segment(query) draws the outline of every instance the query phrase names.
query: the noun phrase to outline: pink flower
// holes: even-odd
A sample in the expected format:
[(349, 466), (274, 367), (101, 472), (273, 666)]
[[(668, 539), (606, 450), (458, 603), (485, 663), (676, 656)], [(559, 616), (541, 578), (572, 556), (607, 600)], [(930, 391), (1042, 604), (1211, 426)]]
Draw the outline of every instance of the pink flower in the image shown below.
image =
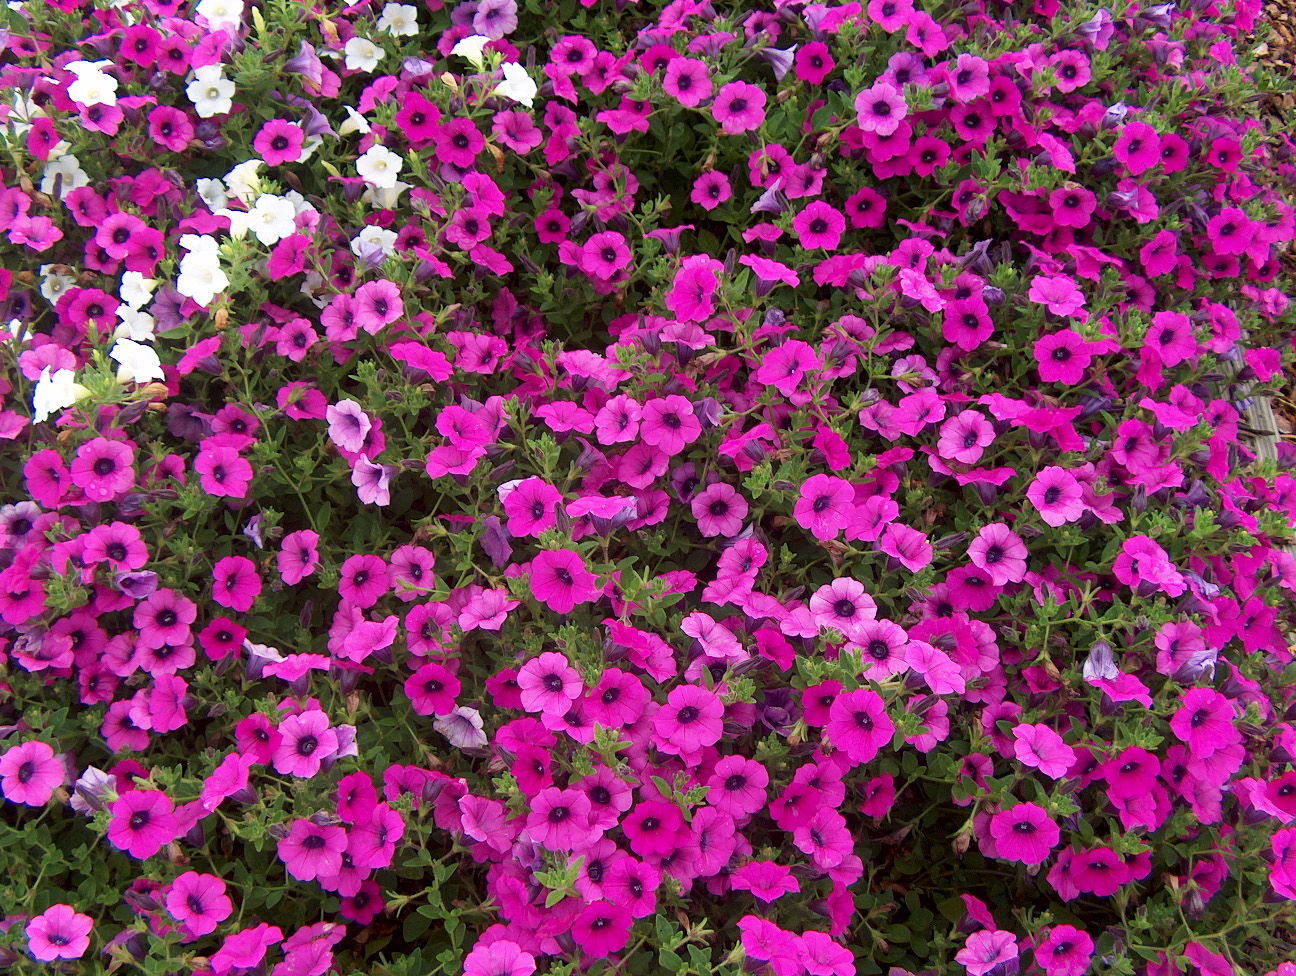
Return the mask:
[(716, 693), (703, 687), (685, 684), (676, 686), (667, 697), (667, 703), (653, 717), (656, 744), (661, 751), (684, 756), (696, 754), (702, 747), (712, 745), (719, 740), (723, 732), (724, 703)]
[(742, 81), (732, 81), (723, 86), (718, 93), (712, 106), (713, 114), (726, 134), (735, 135), (759, 128), (765, 119), (766, 92), (758, 86)]
[(713, 87), (706, 62), (686, 57), (675, 57), (667, 63), (663, 76), (663, 91), (677, 99), (683, 106), (695, 108), (712, 95)]
[(179, 822), (173, 812), (174, 806), (170, 798), (162, 791), (137, 789), (124, 794), (111, 807), (112, 819), (108, 831), (108, 840), (117, 848), (140, 860), (153, 856), (176, 837), (179, 831)]
[(216, 497), (243, 498), (247, 496), (248, 486), (254, 474), (250, 463), (233, 448), (228, 446), (204, 443), (195, 461), (195, 470), (199, 473), (203, 492)]
[(312, 881), (321, 876), (326, 877), (337, 874), (342, 865), (342, 859), (347, 847), (347, 833), (341, 826), (320, 826), (308, 819), (299, 819), (294, 821), (287, 836), (278, 842), (277, 852), (280, 859), (284, 862), (289, 875), (300, 881)]
[(579, 553), (568, 549), (542, 551), (532, 560), (529, 578), (533, 596), (555, 613), (568, 613), (578, 604), (591, 602), (598, 598), (597, 577), (589, 571)]
[(966, 968), (968, 976), (985, 976), (998, 965), (1010, 962), (1018, 958), (1018, 947), (1015, 936), (1010, 931), (983, 929), (968, 936), (965, 947), (956, 954), (955, 959)]
[(289, 533), (282, 538), (280, 551), (277, 556), (277, 564), (283, 582), (290, 586), (298, 584), (305, 578), (313, 574), (319, 563), (319, 554), (317, 548), (319, 541), (319, 534), (307, 528)]
[(777, 900), (785, 894), (796, 893), (801, 890), (799, 882), (788, 867), (773, 861), (751, 861), (740, 868), (731, 875), (733, 887), (738, 890), (750, 891), (755, 898), (767, 904)]
[(1028, 488), (1026, 494), (1027, 498), (1037, 510), (1044, 522), (1054, 527), (1080, 519), (1086, 510), (1083, 501), (1083, 489), (1079, 482), (1067, 469), (1057, 466), (1048, 466), (1041, 470)]
[(267, 121), (262, 126), (254, 140), (253, 147), (263, 158), (267, 166), (275, 166), (300, 159), (305, 139), (305, 135), (300, 125), (276, 118)]
[(831, 251), (837, 248), (845, 229), (845, 217), (835, 208), (819, 199), (811, 203), (793, 219), (793, 230), (798, 234), (801, 247), (809, 250), (820, 249)]
[(690, 504), (691, 510), (698, 523), (699, 530), (704, 537), (712, 538), (718, 536), (730, 537), (739, 533), (749, 510), (748, 501), (730, 485), (719, 481), (695, 495)]
[(1076, 317), (1084, 321), (1087, 316), (1082, 310), (1085, 303), (1085, 296), (1071, 277), (1064, 275), (1049, 276), (1038, 275), (1032, 279), (1028, 295), (1032, 301), (1045, 305), (1050, 312), (1059, 316)]
[(328, 716), (320, 709), (311, 709), (285, 718), (279, 727), (281, 739), (273, 757), (274, 767), (278, 773), (304, 778), (314, 776), (319, 770), (323, 760), (337, 752), (339, 743), (337, 734), (330, 726)]
[(563, 654), (556, 652), (545, 652), (525, 663), (518, 673), (517, 682), (520, 690), (522, 707), (529, 712), (545, 712), (562, 715), (585, 691), (580, 675)]
[(89, 947), (89, 935), (93, 927), (93, 921), (90, 916), (76, 912), (70, 905), (60, 903), (52, 906), (44, 912), (30, 919), (26, 926), (28, 948), (34, 958), (41, 962), (51, 962), (57, 959), (80, 959)]
[(591, 807), (590, 798), (584, 793), (575, 789), (561, 789), (551, 786), (540, 791), (532, 801), (527, 819), (527, 829), (534, 841), (552, 851), (570, 851), (582, 840), (592, 835), (589, 822)]
[(232, 969), (246, 970), (255, 968), (264, 958), (269, 947), (282, 941), (282, 931), (279, 927), (263, 923), (256, 926), (242, 930), (225, 938), (220, 947), (210, 958), (210, 967), (217, 976), (223, 976)]
[(242, 556), (227, 556), (217, 561), (213, 569), (213, 600), (220, 605), (242, 613), (248, 612), (262, 590), (262, 581), (252, 560)]
[(518, 943), (505, 939), (499, 939), (490, 943), (478, 942), (464, 961), (464, 976), (530, 976), (535, 972), (536, 966), (535, 958), (531, 953), (524, 951)]
[(1035, 950), (1035, 960), (1048, 976), (1082, 976), (1088, 970), (1094, 951), (1093, 939), (1085, 932), (1069, 924), (1060, 924), (1049, 929), (1043, 941), (1038, 944)]
[(9, 801), (35, 807), (44, 805), (67, 777), (67, 769), (48, 744), (38, 741), (28, 741), (7, 749), (0, 758), (0, 790)]
[(1003, 523), (993, 523), (982, 528), (977, 537), (969, 546), (968, 555), (972, 563), (987, 574), (995, 585), (1001, 586), (1011, 582), (1020, 582), (1025, 579), (1028, 552), (1022, 539)]
[(878, 81), (870, 88), (860, 92), (855, 99), (854, 104), (858, 117), (858, 126), (862, 131), (874, 133), (878, 136), (883, 137), (892, 135), (907, 115), (907, 106), (902, 92), (890, 83), (883, 81)]
[(854, 513), (854, 489), (847, 480), (824, 474), (815, 474), (802, 484), (799, 498), (794, 507), (794, 518), (801, 527), (807, 529), (816, 539), (823, 540), (833, 539), (848, 525)]
[(854, 766), (872, 760), (891, 739), (896, 727), (887, 714), (882, 697), (870, 689), (862, 688), (840, 695), (831, 705), (825, 733), (835, 748), (841, 751)]
[(634, 919), (626, 908), (606, 900), (599, 900), (582, 908), (573, 925), (571, 934), (586, 955), (599, 959), (626, 948)]
[(1014, 741), (1013, 745), (1015, 757), (1025, 765), (1038, 769), (1050, 778), (1059, 779), (1065, 776), (1075, 763), (1076, 754), (1055, 731), (1043, 724), (1028, 724), (1022, 723), (1013, 728)]
[(772, 385), (786, 397), (796, 392), (807, 371), (823, 369), (824, 364), (811, 345), (800, 340), (790, 340), (765, 352), (755, 375), (757, 381), (766, 385)]
[(1030, 802), (1016, 804), (1012, 809), (995, 813), (990, 822), (990, 832), (999, 856), (1005, 859), (1031, 865), (1043, 864), (1060, 838), (1060, 830), (1042, 807)]
[(685, 258), (675, 274), (672, 285), (665, 298), (666, 307), (682, 322), (704, 321), (714, 314), (715, 309), (711, 299), (718, 286), (717, 272), (724, 268), (721, 262), (705, 255), (693, 255)]
[(135, 486), (134, 451), (125, 443), (100, 437), (86, 442), (79, 447), (70, 469), (72, 483), (81, 488), (87, 497), (93, 501), (106, 502)]
[(1180, 740), (1186, 743), (1194, 756), (1203, 759), (1222, 749), (1241, 741), (1241, 734), (1233, 724), (1236, 713), (1234, 702), (1211, 688), (1192, 688), (1184, 694), (1181, 706), (1170, 720), (1171, 729)]
[(1131, 175), (1138, 176), (1156, 165), (1160, 157), (1160, 137), (1154, 128), (1145, 122), (1134, 121), (1126, 124), (1113, 148), (1113, 154), (1125, 167)]
[(326, 413), (329, 437), (340, 449), (358, 453), (364, 449), (366, 438), (372, 427), (371, 420), (357, 402), (347, 399), (328, 407)]
[(171, 885), (166, 897), (166, 909), (183, 927), (191, 937), (197, 938), (211, 933), (233, 913), (233, 906), (227, 895), (225, 883), (217, 876), (188, 871), (176, 878)]
[(677, 455), (688, 445), (697, 440), (701, 434), (701, 424), (695, 413), (693, 405), (687, 398), (673, 394), (665, 397), (651, 399), (642, 405), (640, 437), (643, 443), (657, 448), (669, 456)]

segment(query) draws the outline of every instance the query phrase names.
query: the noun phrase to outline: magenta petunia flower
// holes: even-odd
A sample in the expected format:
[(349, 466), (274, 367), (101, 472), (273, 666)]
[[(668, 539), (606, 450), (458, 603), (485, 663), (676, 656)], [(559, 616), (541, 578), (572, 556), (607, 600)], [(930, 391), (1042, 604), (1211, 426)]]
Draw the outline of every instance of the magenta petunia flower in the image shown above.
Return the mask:
[(758, 86), (740, 80), (730, 82), (721, 87), (712, 106), (712, 112), (725, 133), (735, 135), (760, 128), (765, 119), (765, 106), (767, 99), (765, 91)]
[(811, 597), (809, 607), (819, 627), (834, 627), (849, 639), (854, 640), (860, 636), (862, 623), (876, 618), (877, 606), (872, 597), (868, 595), (863, 584), (852, 578), (841, 577), (819, 587)]
[(370, 554), (354, 554), (346, 559), (341, 566), (338, 593), (361, 609), (367, 609), (375, 605), (391, 588), (391, 579), (388, 565), (381, 557)]
[(870, 689), (863, 688), (841, 694), (831, 705), (824, 732), (835, 748), (843, 753), (852, 766), (871, 761), (890, 740), (895, 730), (894, 724), (887, 713), (881, 696)]
[(589, 571), (580, 553), (567, 549), (541, 551), (531, 562), (529, 580), (533, 596), (555, 613), (569, 613), (575, 605), (591, 602), (598, 598), (597, 577)]
[(706, 255), (690, 255), (683, 260), (673, 279), (672, 285), (665, 298), (666, 307), (682, 322), (701, 322), (711, 317), (716, 311), (711, 299), (718, 286), (717, 273), (723, 269), (723, 263)]
[(720, 171), (712, 171), (701, 174), (695, 181), (689, 198), (709, 213), (732, 197), (732, 190), (728, 176)]
[(300, 881), (312, 881), (318, 878), (336, 875), (341, 868), (347, 845), (347, 831), (339, 826), (321, 826), (308, 819), (299, 819), (294, 821), (287, 835), (278, 842), (277, 851), (279, 857), (285, 864), (288, 874)]
[(1083, 488), (1069, 470), (1058, 466), (1049, 466), (1041, 469), (1027, 490), (1026, 497), (1039, 513), (1044, 522), (1054, 527), (1079, 520), (1086, 510), (1083, 500)]
[(582, 791), (575, 789), (561, 789), (551, 786), (543, 789), (532, 799), (527, 819), (527, 830), (535, 842), (552, 851), (571, 851), (577, 844), (594, 838), (593, 834), (600, 833), (590, 826), (591, 803), (589, 797)]
[(1068, 924), (1061, 924), (1048, 929), (1044, 939), (1036, 945), (1035, 960), (1048, 976), (1081, 976), (1088, 971), (1094, 951), (1094, 942), (1086, 932)]
[(1066, 275), (1037, 275), (1032, 280), (1028, 295), (1032, 301), (1045, 305), (1049, 312), (1063, 317), (1075, 317), (1084, 321), (1088, 315), (1082, 310), (1086, 300), (1084, 295), (1072, 278)]
[(1113, 148), (1113, 154), (1125, 167), (1131, 175), (1138, 176), (1156, 165), (1160, 157), (1160, 137), (1154, 128), (1145, 122), (1133, 121), (1125, 125)]
[(564, 655), (558, 652), (545, 652), (523, 664), (518, 673), (517, 682), (520, 691), (522, 708), (529, 712), (545, 712), (562, 715), (584, 693), (584, 687), (580, 675)]
[(967, 53), (959, 54), (954, 64), (946, 71), (951, 97), (958, 102), (967, 103), (987, 94), (990, 88), (990, 65), (983, 58)]
[(1065, 776), (1075, 763), (1076, 754), (1054, 730), (1043, 724), (1020, 723), (1013, 728), (1013, 747), (1016, 758), (1026, 766), (1038, 769), (1050, 778), (1059, 779)]
[(982, 413), (975, 410), (965, 410), (947, 419), (942, 423), (937, 443), (937, 448), (941, 457), (965, 464), (975, 464), (980, 461), (986, 449), (995, 439), (994, 428)]
[(217, 561), (213, 569), (212, 599), (218, 604), (241, 613), (248, 613), (262, 589), (262, 581), (252, 560), (242, 556), (227, 556)]
[(1092, 360), (1091, 344), (1086, 342), (1076, 331), (1068, 329), (1059, 332), (1043, 335), (1035, 342), (1034, 355), (1039, 366), (1040, 380), (1047, 382), (1058, 382), (1070, 385), (1079, 384)]
[(983, 527), (969, 546), (967, 555), (973, 564), (988, 574), (995, 585), (1001, 586), (1011, 582), (1022, 582), (1026, 574), (1028, 550), (1021, 538), (1003, 523), (993, 523)]
[(242, 457), (234, 447), (204, 442), (195, 461), (195, 469), (199, 474), (202, 487), (207, 494), (216, 497), (245, 498), (254, 473), (248, 460)]
[(225, 938), (220, 947), (210, 958), (209, 964), (215, 976), (224, 976), (233, 969), (246, 970), (254, 969), (264, 958), (269, 947), (282, 941), (282, 929), (267, 923), (261, 923), (256, 926), (241, 930)]
[(227, 894), (226, 884), (219, 877), (194, 871), (187, 871), (176, 878), (166, 895), (166, 907), (171, 916), (181, 923), (185, 931), (192, 937), (197, 938), (211, 933), (233, 913), (233, 906)]
[(794, 507), (794, 518), (801, 527), (807, 529), (816, 539), (825, 540), (834, 538), (849, 524), (854, 512), (854, 488), (845, 479), (823, 474), (816, 474), (807, 479), (801, 486), (800, 495)]
[(381, 507), (389, 505), (391, 501), (390, 486), (392, 480), (399, 471), (398, 465), (376, 463), (370, 460), (364, 453), (355, 459), (351, 475), (352, 484), (357, 488), (357, 498), (363, 504), (370, 504)]
[(300, 160), (305, 139), (305, 133), (300, 125), (283, 119), (274, 118), (269, 120), (263, 124), (253, 142), (253, 147), (269, 167)]
[(106, 502), (135, 486), (134, 453), (131, 447), (125, 443), (100, 437), (86, 442), (79, 447), (70, 469), (71, 480), (91, 501)]
[(748, 891), (757, 899), (767, 905), (787, 894), (800, 892), (801, 888), (798, 880), (787, 866), (773, 861), (751, 861), (732, 873), (731, 880), (734, 889)]
[(634, 920), (630, 912), (623, 906), (604, 900), (599, 900), (582, 908), (572, 927), (572, 935), (585, 954), (593, 958), (600, 959), (626, 948)]
[(1192, 688), (1184, 694), (1181, 705), (1170, 721), (1171, 729), (1180, 740), (1186, 743), (1194, 756), (1203, 759), (1242, 740), (1241, 735), (1233, 724), (1236, 713), (1234, 702), (1211, 688)]
[(969, 935), (964, 948), (960, 950), (955, 957), (958, 962), (965, 967), (968, 976), (986, 976), (997, 966), (1010, 963), (1017, 959), (1019, 951), (1015, 936), (1009, 931), (990, 929), (983, 929)]
[(653, 716), (654, 741), (660, 750), (671, 754), (684, 756), (696, 754), (702, 747), (712, 745), (719, 740), (723, 732), (724, 703), (716, 693), (700, 686), (684, 684), (676, 686), (667, 697), (667, 703)]
[(713, 87), (706, 62), (696, 59), (684, 57), (671, 58), (665, 68), (662, 84), (665, 92), (679, 101), (681, 105), (695, 109), (713, 94)]
[(139, 860), (150, 858), (177, 837), (180, 830), (180, 822), (174, 814), (174, 806), (170, 798), (161, 791), (136, 789), (124, 794), (111, 807), (112, 818), (107, 835), (110, 843)]
[(842, 213), (830, 205), (820, 200), (814, 200), (793, 219), (792, 225), (799, 238), (801, 247), (808, 250), (821, 249), (828, 251), (836, 250), (844, 233), (846, 221)]
[(441, 716), (449, 714), (455, 708), (455, 698), (461, 690), (461, 683), (453, 674), (440, 664), (428, 663), (421, 666), (405, 683), (404, 688), (412, 703), (415, 713), (422, 715), (436, 715)]
[(642, 405), (640, 435), (642, 442), (657, 448), (670, 456), (676, 456), (688, 445), (696, 441), (701, 434), (701, 424), (690, 401), (683, 396), (672, 394), (665, 397), (651, 399)]
[(478, 942), (464, 960), (464, 976), (531, 976), (536, 970), (535, 958), (531, 953), (524, 951), (518, 943), (504, 938), (500, 938), (488, 943), (483, 940)]
[(716, 482), (694, 496), (690, 504), (692, 513), (697, 521), (699, 530), (704, 537), (712, 538), (718, 536), (730, 537), (738, 534), (749, 511), (748, 501), (730, 485), (722, 482)]
[(8, 748), (0, 758), (0, 791), (9, 801), (35, 807), (44, 805), (67, 777), (67, 769), (49, 744), (39, 741), (29, 741)]
[(899, 128), (907, 113), (907, 107), (902, 91), (888, 82), (878, 80), (871, 88), (863, 90), (855, 97), (854, 104), (858, 118), (858, 126), (864, 133), (873, 133), (880, 137), (890, 136)]
[(1033, 803), (1025, 802), (994, 814), (990, 821), (990, 832), (999, 856), (1005, 859), (1031, 865), (1043, 864), (1060, 839), (1060, 830), (1043, 808)]
[(767, 801), (768, 771), (760, 762), (737, 755), (725, 757), (715, 764), (711, 777), (706, 782), (711, 789), (707, 802), (720, 811), (737, 818), (753, 814), (762, 809)]
[(68, 904), (56, 904), (28, 921), (25, 928), (29, 951), (35, 959), (41, 962), (51, 962), (58, 959), (80, 959), (89, 947), (89, 936), (93, 926), (93, 918), (77, 912)]
[(338, 733), (332, 729), (327, 715), (319, 709), (311, 709), (285, 718), (278, 727), (281, 738), (273, 755), (274, 768), (281, 774), (305, 778), (313, 776), (318, 772), (324, 759), (337, 753), (339, 745)]
[(312, 530), (304, 529), (289, 533), (282, 538), (280, 551), (277, 556), (277, 565), (283, 582), (290, 586), (298, 584), (305, 578), (313, 574), (319, 563), (319, 555), (318, 551), (319, 535)]
[(330, 439), (341, 449), (357, 453), (365, 448), (365, 440), (373, 426), (371, 420), (356, 401), (345, 399), (327, 408), (326, 415)]

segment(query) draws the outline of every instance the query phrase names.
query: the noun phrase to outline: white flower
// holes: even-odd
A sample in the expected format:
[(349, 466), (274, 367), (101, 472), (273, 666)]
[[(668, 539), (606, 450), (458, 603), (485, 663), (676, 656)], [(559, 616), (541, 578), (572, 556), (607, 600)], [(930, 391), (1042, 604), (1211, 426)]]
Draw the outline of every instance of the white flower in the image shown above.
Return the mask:
[(479, 35), (469, 35), (457, 42), (451, 50), (451, 54), (461, 56), (468, 60), (480, 71), (484, 66), (483, 49), (490, 39)]
[(348, 40), (343, 48), (346, 56), (345, 65), (348, 70), (356, 70), (366, 72), (371, 72), (377, 67), (384, 53), (382, 49), (366, 38), (355, 36)]
[(113, 333), (116, 338), (127, 338), (137, 342), (154, 340), (155, 320), (151, 314), (123, 305), (117, 309), (118, 317), (122, 320)]
[(446, 715), (434, 720), (433, 724), (435, 729), (447, 738), (452, 745), (460, 749), (478, 749), (484, 747), (488, 740), (483, 730), (484, 724), (479, 712), (475, 709), (467, 706), (458, 706)]
[(118, 338), (109, 356), (120, 364), (117, 375), (119, 382), (134, 382), (143, 384), (153, 379), (164, 380), (165, 376), (156, 351), (151, 347), (127, 338)]
[(401, 170), (402, 164), (400, 156), (383, 146), (376, 144), (368, 149), (366, 153), (357, 159), (356, 168), (361, 178), (379, 188), (394, 188)]
[(367, 187), (361, 198), (362, 202), (379, 209), (395, 209), (399, 204), (401, 194), (406, 190), (410, 189), (412, 185), (398, 180), (392, 188), (381, 188)]
[(405, 4), (388, 3), (384, 7), (377, 26), (396, 36), (416, 36), (418, 32), (417, 10), (414, 6)]
[(14, 338), (19, 344), (24, 343), (30, 340), (32, 334), (25, 327), (22, 321), (18, 317), (10, 320), (7, 326), (8, 335), (0, 334), (0, 341), (8, 341)]
[(347, 120), (341, 123), (337, 130), (340, 138), (356, 132), (367, 134), (371, 131), (371, 126), (363, 116), (350, 106), (344, 106), (348, 116)]
[(89, 391), (79, 384), (75, 383), (73, 371), (64, 369), (57, 370), (52, 374), (49, 366), (45, 366), (42, 370), (33, 394), (34, 423), (42, 423), (55, 412), (71, 406), (78, 400), (88, 395)]
[(215, 238), (208, 235), (185, 234), (181, 236), (179, 243), (182, 248), (196, 254), (204, 253), (209, 254), (214, 258), (218, 253), (219, 247)]
[(88, 185), (89, 179), (74, 155), (64, 154), (51, 159), (43, 168), (40, 188), (42, 193), (53, 195), (56, 182), (58, 182), (60, 199), (74, 189)]
[(17, 91), (14, 96), (11, 109), (6, 118), (7, 123), (13, 126), (15, 134), (19, 137), (23, 137), (30, 130), (32, 122), (47, 115), (32, 98), (24, 96), (21, 91)]
[(77, 75), (77, 79), (68, 86), (66, 95), (74, 101), (86, 106), (101, 105), (116, 105), (116, 91), (119, 83), (115, 77), (105, 74), (101, 68), (111, 65), (110, 61), (89, 62), (83, 61), (73, 61), (65, 67)]
[(214, 178), (201, 178), (195, 181), (195, 189), (199, 196), (212, 212), (227, 206), (229, 199), (222, 181)]
[(496, 88), (494, 94), (508, 98), (529, 108), (533, 107), (533, 101), (538, 91), (538, 86), (522, 65), (514, 62), (507, 62), (502, 67), (504, 79)]
[(233, 82), (224, 77), (221, 65), (217, 64), (194, 69), (195, 78), (186, 87), (186, 92), (200, 118), (208, 118), (231, 111), (236, 87)]
[[(176, 288), (181, 294), (191, 298), (197, 303), (205, 307), (210, 305), (217, 294), (229, 286), (229, 280), (220, 268), (214, 241), (210, 238), (197, 238), (212, 241), (212, 247), (192, 249), (181, 260), (180, 273), (176, 281)], [(185, 246), (185, 238), (192, 238), (196, 235), (183, 235), (180, 245)]]
[(237, 211), (225, 208), (215, 211), (216, 216), (226, 217), (230, 222), (229, 235), (232, 239), (243, 239), (246, 235), (251, 226), (251, 214), (247, 211)]
[(149, 301), (158, 283), (156, 279), (146, 278), (142, 273), (135, 271), (128, 271), (123, 274), (122, 282), (119, 288), (119, 296), (131, 309), (140, 309)]
[(249, 228), (263, 245), (271, 246), (295, 231), (294, 219), (296, 211), (291, 201), (283, 197), (270, 194), (264, 194), (258, 198), (248, 217)]
[(42, 276), (41, 293), (52, 305), (56, 305), (60, 297), (75, 284), (75, 279), (70, 275), (54, 272), (52, 263), (40, 267), (40, 272)]
[(363, 251), (367, 249), (377, 247), (385, 256), (390, 257), (395, 253), (395, 244), (398, 234), (388, 229), (370, 225), (366, 227), (351, 243), (351, 250), (358, 257), (363, 256)]
[(230, 197), (241, 200), (250, 200), (259, 194), (260, 179), (257, 172), (264, 161), (254, 158), (237, 165), (226, 174), (224, 181)]
[(225, 28), (237, 30), (241, 23), (244, 7), (243, 0), (202, 0), (195, 9), (196, 14), (206, 19), (211, 30), (219, 30)]

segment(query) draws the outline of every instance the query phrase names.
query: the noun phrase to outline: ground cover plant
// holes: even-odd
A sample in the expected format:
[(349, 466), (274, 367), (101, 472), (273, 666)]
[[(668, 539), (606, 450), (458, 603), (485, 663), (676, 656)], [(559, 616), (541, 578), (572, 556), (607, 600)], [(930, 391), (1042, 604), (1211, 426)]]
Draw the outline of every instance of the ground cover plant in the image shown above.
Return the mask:
[(1293, 313), (1278, 257), (1296, 234), (1293, 139), (1258, 120), (1257, 3), (861, 2), (474, 0), (448, 4), (31, 0), (6, 6), (0, 74), (0, 487), (0, 966), (9, 971), (527, 976), (548, 973), (1296, 976), (1296, 667), (1287, 641), (1295, 585), (1296, 453), (1256, 460), (1246, 410), (1292, 359)]

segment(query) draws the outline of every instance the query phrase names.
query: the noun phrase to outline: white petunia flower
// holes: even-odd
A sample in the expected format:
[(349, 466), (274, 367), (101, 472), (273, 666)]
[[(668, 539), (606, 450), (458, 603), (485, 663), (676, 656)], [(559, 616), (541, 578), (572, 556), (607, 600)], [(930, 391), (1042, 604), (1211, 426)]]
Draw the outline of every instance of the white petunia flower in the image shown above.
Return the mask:
[(230, 197), (244, 201), (251, 200), (259, 194), (260, 180), (257, 170), (264, 164), (262, 160), (253, 158), (237, 165), (226, 174), (224, 181)]
[(523, 66), (515, 62), (508, 62), (502, 66), (504, 81), (497, 85), (494, 94), (510, 99), (529, 108), (533, 107), (533, 102), (538, 90), (538, 86)]
[(296, 212), (292, 202), (284, 197), (265, 194), (258, 198), (248, 217), (249, 228), (263, 245), (271, 246), (295, 231), (294, 217)]
[(244, 8), (243, 0), (201, 0), (195, 9), (195, 13), (207, 20), (210, 30), (219, 30), (224, 29), (237, 30), (241, 25)]
[(47, 195), (53, 195), (56, 183), (58, 183), (60, 200), (72, 190), (89, 184), (89, 177), (81, 167), (76, 157), (70, 154), (64, 154), (50, 159), (43, 168), (40, 190)]
[(357, 172), (363, 180), (379, 188), (394, 188), (401, 170), (402, 161), (400, 156), (383, 146), (374, 144), (356, 162)]
[(71, 275), (54, 272), (52, 263), (40, 266), (40, 272), (42, 276), (41, 293), (52, 305), (56, 305), (60, 297), (70, 288), (74, 286), (75, 280)]
[(479, 70), (483, 69), (484, 65), (483, 51), (485, 46), (491, 39), (478, 35), (469, 35), (457, 42), (451, 50), (451, 54), (463, 57), (469, 61)]
[(230, 112), (233, 104), (232, 100), (236, 90), (235, 84), (224, 76), (221, 64), (203, 66), (194, 70), (195, 79), (186, 86), (186, 92), (200, 118), (207, 118)]
[(381, 251), (385, 257), (389, 257), (395, 254), (395, 245), (397, 238), (397, 233), (388, 229), (370, 225), (365, 228), (351, 243), (351, 250), (358, 257), (362, 257), (364, 251), (375, 247)]
[(378, 28), (386, 30), (394, 36), (416, 36), (418, 32), (417, 8), (407, 4), (389, 3), (384, 6), (383, 11), (377, 23)]
[(458, 706), (448, 714), (434, 720), (433, 725), (454, 747), (461, 749), (481, 749), (487, 744), (488, 739), (484, 731), (484, 722), (477, 710), (467, 706)]
[(138, 271), (126, 271), (123, 275), (122, 281), (119, 287), (119, 296), (124, 303), (133, 309), (140, 309), (149, 301), (158, 283), (156, 279), (148, 278)]
[(371, 125), (363, 116), (350, 106), (344, 106), (348, 116), (347, 120), (341, 123), (337, 129), (339, 136), (343, 137), (356, 132), (367, 135), (371, 130)]
[(133, 382), (144, 384), (153, 379), (165, 380), (165, 374), (162, 370), (160, 360), (155, 350), (151, 347), (127, 338), (118, 338), (109, 355), (112, 359), (119, 363), (117, 375), (119, 382)]
[(127, 338), (135, 342), (154, 341), (156, 324), (152, 314), (123, 305), (118, 308), (117, 313), (122, 322), (114, 330), (114, 338)]
[[(229, 286), (229, 280), (220, 267), (215, 241), (209, 237), (193, 235), (182, 235), (181, 246), (189, 249), (189, 253), (181, 259), (180, 273), (176, 281), (176, 288), (181, 294), (191, 298), (197, 303), (205, 307), (210, 305), (217, 294)], [(211, 246), (186, 244), (187, 238), (198, 242), (209, 241)]]
[(34, 423), (44, 422), (54, 413), (71, 406), (80, 399), (90, 394), (85, 387), (75, 383), (73, 370), (60, 369), (52, 373), (50, 366), (45, 366), (42, 370), (33, 394)]
[(112, 64), (110, 61), (87, 62), (83, 61), (74, 61), (66, 65), (67, 69), (75, 73), (78, 78), (67, 87), (67, 94), (73, 101), (86, 106), (103, 105), (116, 106), (116, 92), (119, 82), (115, 77), (105, 74), (102, 69)]
[(227, 206), (229, 199), (222, 181), (214, 178), (202, 178), (195, 181), (195, 189), (199, 196), (212, 212)]
[(405, 191), (411, 189), (412, 185), (407, 183), (398, 181), (392, 188), (383, 188), (367, 187), (361, 197), (361, 201), (378, 209), (395, 209), (399, 204), (401, 194)]
[(384, 53), (383, 49), (366, 38), (355, 36), (348, 40), (343, 48), (346, 56), (345, 65), (348, 70), (371, 72), (378, 66)]

